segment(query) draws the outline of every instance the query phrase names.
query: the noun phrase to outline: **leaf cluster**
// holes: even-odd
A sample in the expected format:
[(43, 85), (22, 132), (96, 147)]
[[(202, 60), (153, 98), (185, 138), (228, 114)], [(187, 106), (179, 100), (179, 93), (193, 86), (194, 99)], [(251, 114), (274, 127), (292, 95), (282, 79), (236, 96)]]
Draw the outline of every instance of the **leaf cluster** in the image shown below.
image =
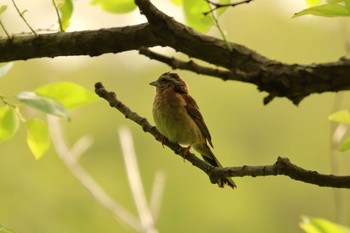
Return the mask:
[(319, 218), (310, 218), (305, 216), (304, 218), (303, 216), (303, 221), (299, 224), (302, 229), (307, 233), (350, 233), (350, 228), (330, 221), (325, 219)]
[(38, 87), (35, 91), (28, 91), (17, 93), (16, 99), (21, 103), (19, 104), (10, 103), (4, 96), (0, 96), (1, 98), (2, 106), (0, 106), (0, 142), (6, 141), (12, 138), (18, 130), (21, 122), (27, 127), (27, 143), (31, 151), (35, 157), (37, 159), (41, 158), (49, 148), (51, 144), (49, 134), (49, 129), (46, 121), (43, 120), (38, 117), (27, 119), (23, 116), (22, 111), (23, 107), (27, 107), (43, 113), (53, 115), (69, 121), (71, 118), (68, 110), (76, 108), (83, 105), (97, 101), (98, 97), (92, 92), (77, 84), (69, 82), (57, 82)]
[(349, 17), (350, 15), (350, 1), (348, 0), (328, 0), (324, 3), (323, 4), (321, 0), (306, 0), (308, 4), (309, 8), (303, 10), (295, 14), (294, 17), (297, 17), (305, 15), (312, 15), (326, 17)]

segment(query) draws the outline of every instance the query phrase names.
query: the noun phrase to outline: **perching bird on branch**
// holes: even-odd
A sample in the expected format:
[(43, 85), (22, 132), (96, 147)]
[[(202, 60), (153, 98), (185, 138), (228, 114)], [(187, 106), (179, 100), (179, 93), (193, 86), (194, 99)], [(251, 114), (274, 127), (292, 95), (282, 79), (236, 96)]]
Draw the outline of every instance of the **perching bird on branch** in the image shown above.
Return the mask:
[[(172, 142), (188, 146), (186, 149), (188, 151), (192, 147), (201, 154), (204, 160), (211, 165), (217, 167), (222, 167), (222, 166), (212, 152), (209, 146), (213, 147), (211, 140), (211, 136), (196, 102), (188, 93), (188, 88), (185, 82), (175, 73), (168, 72), (161, 75), (157, 80), (150, 83), (152, 85), (156, 87), (156, 93), (153, 104), (153, 117), (156, 125), (161, 134), (163, 135)], [(218, 181), (218, 186), (223, 188), (225, 184), (233, 188), (237, 187), (231, 178), (223, 178)]]

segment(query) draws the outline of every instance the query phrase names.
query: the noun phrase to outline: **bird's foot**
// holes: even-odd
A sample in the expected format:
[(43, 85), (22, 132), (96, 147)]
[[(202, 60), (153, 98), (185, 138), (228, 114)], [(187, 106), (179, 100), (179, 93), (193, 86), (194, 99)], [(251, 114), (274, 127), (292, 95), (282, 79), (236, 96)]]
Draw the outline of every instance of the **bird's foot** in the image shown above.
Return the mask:
[(189, 147), (182, 148), (181, 152), (180, 152), (183, 158), (183, 159), (185, 163), (185, 159), (187, 154), (190, 150), (191, 149), (191, 145), (187, 146)]
[(169, 141), (168, 138), (167, 139), (164, 135), (160, 135), (160, 136), (157, 140), (161, 142), (163, 148), (164, 148), (164, 144), (168, 142)]

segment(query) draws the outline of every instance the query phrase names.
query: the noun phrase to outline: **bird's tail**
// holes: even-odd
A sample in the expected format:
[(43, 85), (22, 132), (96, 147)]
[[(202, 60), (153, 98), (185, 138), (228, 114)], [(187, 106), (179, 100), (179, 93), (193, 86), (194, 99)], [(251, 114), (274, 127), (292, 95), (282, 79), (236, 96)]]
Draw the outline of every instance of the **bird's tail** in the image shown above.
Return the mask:
[[(203, 153), (201, 154), (204, 160), (211, 165), (215, 167), (219, 167), (219, 168), (223, 167), (212, 152), (210, 148), (206, 144), (205, 152), (207, 153)], [(219, 180), (217, 184), (218, 184), (218, 186), (222, 188), (226, 185), (234, 189), (238, 187), (236, 185), (235, 183), (231, 178), (227, 177)]]

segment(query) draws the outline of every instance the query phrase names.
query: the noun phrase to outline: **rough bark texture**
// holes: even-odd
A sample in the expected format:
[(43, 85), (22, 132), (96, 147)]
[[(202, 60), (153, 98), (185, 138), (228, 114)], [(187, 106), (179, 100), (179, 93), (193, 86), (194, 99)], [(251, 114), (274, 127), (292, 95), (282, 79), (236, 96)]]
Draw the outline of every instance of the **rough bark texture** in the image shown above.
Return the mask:
[[(263, 176), (271, 176), (284, 175), (292, 179), (324, 187), (345, 188), (350, 188), (350, 176), (340, 176), (320, 174), (318, 172), (304, 169), (291, 163), (288, 158), (283, 158), (279, 157), (273, 165), (259, 166), (251, 166), (216, 168), (210, 165), (197, 157), (184, 148), (177, 144), (171, 142), (167, 140), (163, 140), (162, 143), (184, 159), (190, 162), (208, 175), (212, 183), (217, 183), (221, 179), (225, 177), (239, 177), (250, 176), (254, 177)], [(117, 98), (115, 93), (106, 90), (102, 83), (95, 83), (95, 93), (107, 101), (111, 107), (115, 108), (123, 114), (127, 118), (133, 121), (142, 127), (143, 131), (149, 133), (155, 137), (155, 139), (159, 140), (163, 137), (158, 130), (148, 122), (148, 120), (134, 112)]]
[[(197, 32), (169, 17), (160, 11), (148, 0), (134, 0), (141, 12), (146, 16), (148, 23), (137, 25), (91, 31), (69, 32), (61, 32), (49, 34), (40, 34), (36, 36), (17, 36), (10, 39), (0, 39), (0, 62), (31, 59), (35, 58), (80, 55), (96, 56), (107, 53), (116, 53), (133, 50), (137, 50), (149, 57), (168, 64), (173, 68), (186, 69), (202, 74), (206, 74), (226, 80), (233, 80), (255, 84), (260, 91), (268, 92), (268, 96), (264, 99), (264, 103), (268, 103), (275, 97), (286, 97), (296, 105), (307, 96), (313, 93), (333, 92), (350, 89), (350, 60), (342, 58), (337, 61), (330, 63), (303, 65), (299, 64), (287, 64), (271, 60), (242, 45), (231, 43), (231, 49), (227, 49), (227, 44), (222, 40)], [(165, 46), (170, 47), (189, 56), (209, 63), (218, 67), (208, 66), (200, 66), (191, 60), (184, 62), (151, 52), (147, 49), (155, 46)]]

